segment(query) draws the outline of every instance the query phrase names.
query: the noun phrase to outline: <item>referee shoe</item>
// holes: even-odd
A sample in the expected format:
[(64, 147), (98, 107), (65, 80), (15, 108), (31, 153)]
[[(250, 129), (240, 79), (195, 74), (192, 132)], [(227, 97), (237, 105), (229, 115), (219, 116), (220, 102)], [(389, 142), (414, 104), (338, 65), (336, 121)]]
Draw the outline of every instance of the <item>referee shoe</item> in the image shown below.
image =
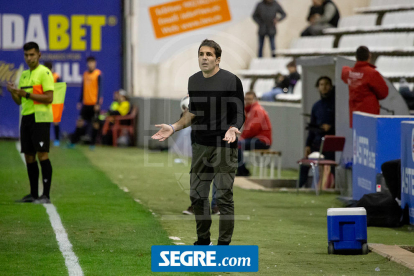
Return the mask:
[(43, 195), (37, 199), (32, 202), (35, 204), (50, 204), (51, 202), (49, 198), (45, 195)]
[(30, 203), (35, 202), (33, 201), (37, 199), (33, 198), (31, 194), (28, 195), (24, 196), (23, 198), (15, 201), (15, 202), (22, 203)]

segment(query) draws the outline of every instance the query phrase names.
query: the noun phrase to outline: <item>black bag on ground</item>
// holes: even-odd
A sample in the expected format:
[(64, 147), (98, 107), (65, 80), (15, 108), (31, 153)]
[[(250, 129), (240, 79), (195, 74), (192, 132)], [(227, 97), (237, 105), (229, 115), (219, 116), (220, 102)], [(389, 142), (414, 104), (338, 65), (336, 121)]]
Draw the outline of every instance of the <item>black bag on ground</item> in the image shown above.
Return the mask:
[(400, 207), (394, 198), (388, 193), (372, 193), (370, 194), (365, 194), (358, 202), (356, 207), (364, 207), (367, 212), (367, 226), (388, 227), (395, 227), (400, 226), (402, 211)]
[(382, 173), (385, 180), (387, 186), (393, 198), (397, 198), (401, 201), (401, 159), (396, 159), (398, 160), (394, 160), (388, 161), (383, 163), (381, 167)]

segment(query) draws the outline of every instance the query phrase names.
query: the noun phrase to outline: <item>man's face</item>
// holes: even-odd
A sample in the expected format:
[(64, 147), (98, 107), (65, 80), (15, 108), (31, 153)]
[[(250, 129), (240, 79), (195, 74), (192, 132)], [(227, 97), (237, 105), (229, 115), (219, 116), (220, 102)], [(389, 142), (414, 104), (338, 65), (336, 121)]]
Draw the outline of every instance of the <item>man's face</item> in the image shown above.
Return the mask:
[(332, 89), (332, 85), (331, 84), (328, 80), (324, 79), (323, 79), (319, 81), (318, 89), (322, 97), (326, 96), (330, 91)]
[(297, 70), (295, 66), (288, 66), (287, 68), (290, 74), (296, 72)]
[(40, 52), (36, 51), (36, 49), (32, 48), (34, 49), (27, 50), (29, 51), (24, 51), (24, 58), (26, 63), (29, 67), (30, 68), (34, 68), (38, 66), (39, 60), (41, 56)]
[(244, 99), (245, 99), (245, 106), (248, 106), (256, 102), (256, 100), (253, 95), (246, 95)]
[(218, 66), (220, 62), (220, 58), (216, 58), (215, 52), (214, 48), (207, 46), (202, 46), (199, 51), (198, 57), (199, 65), (200, 68), (202, 72), (210, 72), (214, 70), (216, 66)]
[(87, 62), (87, 66), (89, 71), (92, 71), (96, 69), (96, 61), (92, 60), (91, 60)]

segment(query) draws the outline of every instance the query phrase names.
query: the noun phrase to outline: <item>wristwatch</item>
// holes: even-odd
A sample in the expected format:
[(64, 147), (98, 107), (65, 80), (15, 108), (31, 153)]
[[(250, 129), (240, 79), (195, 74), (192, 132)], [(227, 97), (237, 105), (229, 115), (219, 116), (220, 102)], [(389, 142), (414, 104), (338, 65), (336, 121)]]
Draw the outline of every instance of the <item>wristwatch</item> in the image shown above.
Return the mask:
[(26, 94), (25, 98), (28, 99), (30, 98), (30, 93), (26, 92)]

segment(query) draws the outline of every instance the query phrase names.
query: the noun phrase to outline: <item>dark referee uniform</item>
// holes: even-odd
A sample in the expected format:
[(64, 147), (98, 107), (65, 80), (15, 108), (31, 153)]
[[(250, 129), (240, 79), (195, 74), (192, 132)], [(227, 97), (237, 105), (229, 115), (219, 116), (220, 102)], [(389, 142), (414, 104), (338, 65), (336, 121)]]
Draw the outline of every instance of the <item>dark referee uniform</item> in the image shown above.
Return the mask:
[(231, 127), (241, 128), (244, 123), (244, 95), (241, 81), (237, 76), (225, 70), (221, 69), (213, 76), (206, 79), (201, 71), (190, 77), (188, 87), (190, 99), (189, 112), (195, 115), (195, 121), (192, 125), (195, 135), (195, 142), (192, 147), (193, 152), (192, 156), (191, 172), (190, 197), (196, 218), (198, 239), (197, 244), (201, 245), (210, 243), (210, 232), (211, 220), (208, 195), (213, 178), (217, 184), (216, 198), (220, 213), (219, 236), (218, 245), (230, 245), (234, 227), (234, 215), (233, 184), (236, 170), (238, 166), (237, 152), (238, 140), (230, 144), (223, 140), (227, 131)]
[[(22, 111), (21, 112), (22, 116), (20, 132), (21, 146), (21, 152), (27, 155), (31, 155), (35, 156), (37, 152), (49, 152), (50, 138), (50, 123), (48, 122), (36, 123), (35, 118), (36, 114), (33, 100), (22, 97), (21, 100)], [(47, 91), (54, 90), (54, 80), (51, 71), (46, 67), (40, 64), (33, 71), (27, 70), (23, 71), (19, 81), (19, 88), (24, 90), (29, 93), (33, 93), (33, 88), (24, 88), (36, 85), (42, 85), (42, 90)], [(39, 171), (37, 162), (32, 163), (28, 163), (27, 166), (31, 189), (31, 194), (34, 199), (38, 198), (38, 185)], [(49, 159), (40, 162), (42, 169), (42, 173), (44, 188), (43, 194), (49, 198), (51, 184), (52, 168)]]

